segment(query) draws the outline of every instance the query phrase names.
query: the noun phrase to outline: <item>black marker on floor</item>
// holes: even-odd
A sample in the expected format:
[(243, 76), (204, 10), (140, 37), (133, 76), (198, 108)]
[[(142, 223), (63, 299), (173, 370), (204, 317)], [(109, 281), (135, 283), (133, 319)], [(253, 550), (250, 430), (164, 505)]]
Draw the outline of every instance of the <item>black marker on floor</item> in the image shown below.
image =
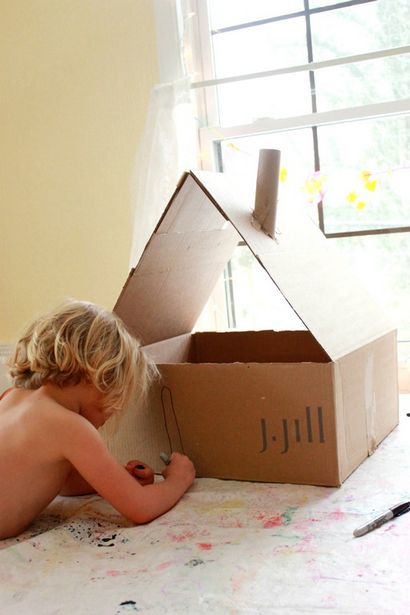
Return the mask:
[(356, 537), (360, 537), (378, 528), (385, 523), (397, 517), (410, 511), (410, 502), (407, 501), (393, 507), (372, 521), (354, 530), (353, 535)]

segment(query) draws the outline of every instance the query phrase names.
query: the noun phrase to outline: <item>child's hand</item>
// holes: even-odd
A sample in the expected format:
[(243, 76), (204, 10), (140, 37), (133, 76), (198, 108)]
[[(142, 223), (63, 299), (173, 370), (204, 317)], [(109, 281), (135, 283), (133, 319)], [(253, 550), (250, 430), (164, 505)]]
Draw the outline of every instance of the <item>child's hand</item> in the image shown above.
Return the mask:
[(195, 478), (195, 469), (193, 464), (188, 457), (180, 453), (174, 452), (171, 457), (170, 463), (163, 469), (162, 473), (165, 479), (170, 478), (175, 478), (181, 480), (185, 485), (186, 490), (192, 484)]
[(154, 471), (148, 466), (142, 462), (138, 460), (131, 460), (126, 464), (125, 468), (131, 475), (137, 479), (142, 486), (148, 485), (154, 483)]

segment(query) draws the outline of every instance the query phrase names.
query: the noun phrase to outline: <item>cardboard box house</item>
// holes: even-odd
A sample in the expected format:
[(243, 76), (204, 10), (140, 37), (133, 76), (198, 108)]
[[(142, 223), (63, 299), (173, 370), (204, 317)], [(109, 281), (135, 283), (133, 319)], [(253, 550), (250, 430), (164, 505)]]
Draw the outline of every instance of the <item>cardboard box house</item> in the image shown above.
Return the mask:
[[(255, 219), (253, 201), (225, 174), (188, 172), (182, 177), (137, 266), (132, 270), (114, 309), (142, 341), (160, 369), (162, 378), (153, 388), (151, 398), (136, 420), (138, 455), (160, 472), (159, 451), (179, 450), (190, 456), (200, 477), (339, 486), (398, 423), (396, 335), (381, 309), (372, 302), (311, 219), (286, 207), (279, 209), (277, 222), (268, 219), (265, 231)], [(244, 241), (306, 326), (306, 331), (271, 331), (191, 332), (221, 273), (240, 239)], [(259, 211), (259, 222), (265, 223)]]

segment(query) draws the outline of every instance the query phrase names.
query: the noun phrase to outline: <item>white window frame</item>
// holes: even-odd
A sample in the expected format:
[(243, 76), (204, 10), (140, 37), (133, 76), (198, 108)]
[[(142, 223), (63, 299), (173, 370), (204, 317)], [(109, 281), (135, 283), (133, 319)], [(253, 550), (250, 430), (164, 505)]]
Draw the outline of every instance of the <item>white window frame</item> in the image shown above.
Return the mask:
[[(410, 53), (410, 45), (341, 57), (319, 62), (312, 62), (264, 71), (230, 76), (218, 79), (213, 78), (212, 65), (212, 52), (210, 43), (208, 6), (206, 0), (188, 0), (185, 6), (195, 23), (191, 27), (192, 56), (201, 60), (193, 66), (194, 76), (191, 88), (196, 91), (199, 126), (199, 144), (201, 155), (200, 165), (203, 170), (219, 170), (215, 155), (217, 142), (236, 138), (267, 133), (282, 132), (299, 129), (341, 124), (340, 123), (388, 117), (396, 117), (410, 114), (410, 98), (339, 109), (281, 118), (261, 118), (252, 123), (225, 127), (219, 124), (218, 117), (215, 86), (300, 72), (316, 71), (330, 67), (402, 55)], [(318, 209), (319, 224), (326, 237), (331, 238), (362, 235), (410, 232), (410, 225), (404, 225), (345, 232), (327, 233), (324, 228), (323, 209), (320, 203)], [(350, 3), (343, 2), (335, 3), (343, 6)]]

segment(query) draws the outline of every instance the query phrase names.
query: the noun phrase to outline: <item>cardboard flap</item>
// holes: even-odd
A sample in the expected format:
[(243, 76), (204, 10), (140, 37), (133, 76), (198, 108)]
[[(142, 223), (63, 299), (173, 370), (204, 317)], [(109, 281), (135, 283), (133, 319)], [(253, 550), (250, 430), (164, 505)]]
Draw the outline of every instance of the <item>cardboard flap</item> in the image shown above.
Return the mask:
[(226, 174), (219, 173), (199, 172), (192, 176), (231, 222), (257, 259), (300, 318), (333, 361), (394, 329), (383, 311), (369, 296), (351, 271), (346, 267), (342, 258), (331, 241), (326, 239), (320, 230), (302, 209), (279, 203), (275, 240), (268, 236), (255, 223), (252, 214), (254, 202), (254, 186), (245, 188)]
[(232, 254), (240, 238), (234, 228), (200, 187), (191, 175), (185, 174), (182, 179), (148, 243), (136, 268), (132, 270), (114, 309), (127, 325), (134, 335), (142, 339), (144, 345), (190, 332), (196, 323), (219, 277)]

